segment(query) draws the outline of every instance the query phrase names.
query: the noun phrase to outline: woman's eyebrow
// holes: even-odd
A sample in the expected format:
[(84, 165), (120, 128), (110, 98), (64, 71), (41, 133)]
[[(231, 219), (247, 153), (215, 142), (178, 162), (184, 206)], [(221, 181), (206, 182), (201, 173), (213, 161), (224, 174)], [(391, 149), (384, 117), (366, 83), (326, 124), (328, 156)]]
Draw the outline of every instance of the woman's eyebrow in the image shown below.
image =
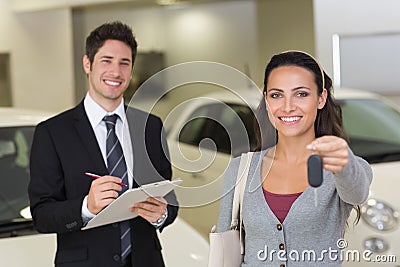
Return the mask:
[[(311, 90), (309, 87), (305, 86), (299, 86), (297, 87), (296, 87), (292, 89), (291, 90), (291, 91), (295, 91), (300, 89), (304, 89)], [(273, 91), (284, 92), (284, 90), (279, 88), (271, 88), (266, 91), (270, 92), (268, 91)]]

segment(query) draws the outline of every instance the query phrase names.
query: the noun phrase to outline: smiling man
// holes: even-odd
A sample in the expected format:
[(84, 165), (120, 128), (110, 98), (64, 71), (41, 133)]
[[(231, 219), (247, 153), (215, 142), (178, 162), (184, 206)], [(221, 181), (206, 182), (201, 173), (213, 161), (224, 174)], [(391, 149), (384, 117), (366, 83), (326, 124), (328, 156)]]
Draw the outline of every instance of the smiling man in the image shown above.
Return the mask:
[[(124, 105), (123, 94), (127, 88), (131, 79), (137, 48), (137, 44), (130, 27), (120, 22), (105, 23), (93, 30), (87, 38), (83, 66), (88, 78), (89, 89), (83, 101), (75, 107), (37, 125), (31, 152), (31, 178), (29, 189), (32, 216), (38, 232), (57, 233), (57, 251), (54, 265), (73, 267), (84, 266), (127, 267), (164, 266), (161, 249), (156, 230), (160, 231), (175, 220), (178, 210), (176, 198), (173, 192), (162, 198), (149, 197), (144, 203), (132, 203), (130, 211), (139, 215), (133, 219), (88, 230), (81, 230), (90, 220), (128, 188), (165, 179), (171, 179), (171, 168), (161, 120), (154, 116)], [(84, 174), (88, 172), (97, 174), (101, 177), (94, 180)]]

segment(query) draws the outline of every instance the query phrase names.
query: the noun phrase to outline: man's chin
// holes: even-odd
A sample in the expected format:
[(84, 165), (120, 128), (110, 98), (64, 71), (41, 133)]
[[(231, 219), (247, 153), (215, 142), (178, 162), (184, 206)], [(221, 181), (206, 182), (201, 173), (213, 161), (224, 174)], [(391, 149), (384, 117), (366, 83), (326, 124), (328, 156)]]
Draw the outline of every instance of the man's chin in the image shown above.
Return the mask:
[(122, 99), (123, 95), (123, 93), (119, 94), (110, 94), (104, 95), (102, 96), (108, 100), (117, 101), (121, 99)]

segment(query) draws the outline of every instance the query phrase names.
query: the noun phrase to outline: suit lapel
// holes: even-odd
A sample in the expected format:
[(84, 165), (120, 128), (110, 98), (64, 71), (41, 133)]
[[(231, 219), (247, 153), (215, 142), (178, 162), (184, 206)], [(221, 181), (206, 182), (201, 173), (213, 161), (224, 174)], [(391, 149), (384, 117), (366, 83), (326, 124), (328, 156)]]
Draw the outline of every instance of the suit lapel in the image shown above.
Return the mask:
[(94, 132), (91, 126), (88, 118), (84, 109), (83, 101), (75, 108), (74, 119), (74, 124), (76, 131), (77, 131), (82, 143), (85, 147), (87, 151), (89, 156), (94, 163), (95, 166), (98, 166), (97, 170), (92, 170), (97, 172), (100, 176), (108, 173), (104, 160)]
[[(158, 164), (155, 158), (151, 159), (151, 155), (155, 156), (154, 148), (154, 144), (150, 143), (146, 138), (153, 140), (152, 137), (147, 136), (152, 130), (154, 131), (157, 129), (148, 124), (150, 115), (134, 108), (128, 108), (126, 112), (131, 138), (133, 149), (134, 171), (133, 175), (135, 180), (138, 185), (141, 185), (162, 180), (163, 179), (158, 172), (154, 164)], [(160, 138), (157, 136), (158, 132), (153, 132), (154, 138)]]
[(135, 110), (126, 106), (125, 107), (126, 115), (126, 119), (127, 119), (130, 136), (132, 148), (133, 155), (132, 156), (133, 163), (132, 164), (132, 173), (134, 182), (133, 187), (137, 187), (138, 185), (137, 181), (138, 173), (141, 175), (140, 172), (141, 168), (140, 167), (142, 163), (139, 156), (141, 152), (140, 145), (140, 140), (141, 140), (137, 133), (139, 129), (136, 124), (138, 121), (136, 117), (137, 114), (133, 111)]

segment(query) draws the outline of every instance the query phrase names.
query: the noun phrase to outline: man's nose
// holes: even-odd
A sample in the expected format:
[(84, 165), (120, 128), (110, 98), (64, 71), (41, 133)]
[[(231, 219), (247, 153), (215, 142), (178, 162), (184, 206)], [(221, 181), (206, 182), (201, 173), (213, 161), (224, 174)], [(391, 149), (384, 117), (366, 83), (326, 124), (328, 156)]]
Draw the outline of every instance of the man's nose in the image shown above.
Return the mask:
[(114, 63), (112, 64), (111, 65), (109, 70), (109, 74), (110, 72), (113, 76), (118, 77), (119, 77), (120, 73), (120, 65), (118, 63)]

